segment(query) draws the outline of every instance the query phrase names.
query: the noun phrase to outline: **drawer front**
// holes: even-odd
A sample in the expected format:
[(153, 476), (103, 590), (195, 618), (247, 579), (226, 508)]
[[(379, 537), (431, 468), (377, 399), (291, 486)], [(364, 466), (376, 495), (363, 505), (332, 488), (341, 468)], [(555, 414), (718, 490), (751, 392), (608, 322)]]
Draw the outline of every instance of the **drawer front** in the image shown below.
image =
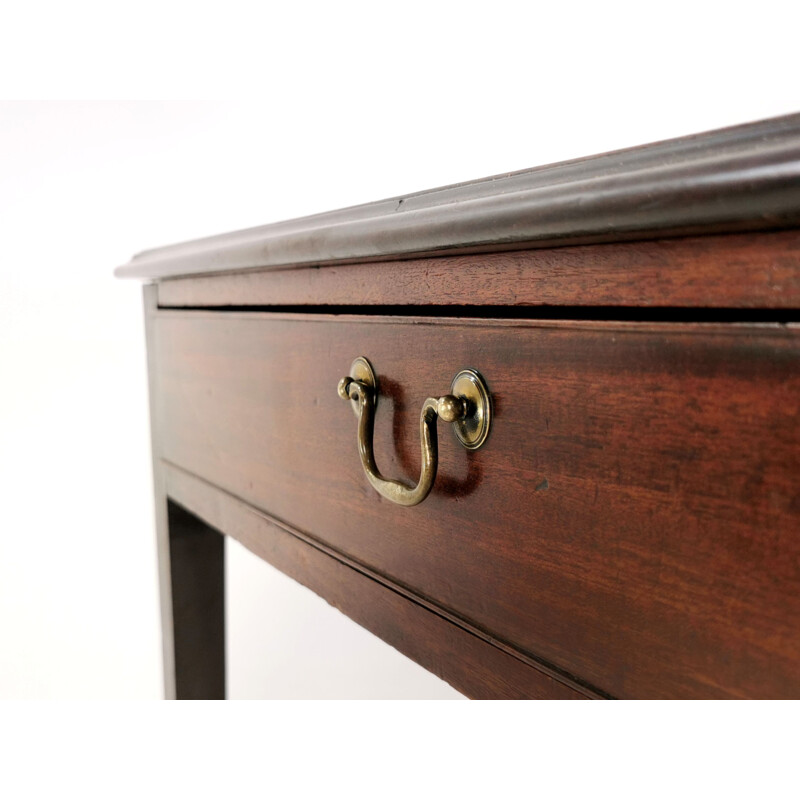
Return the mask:
[[(481, 630), (601, 692), (620, 697), (800, 696), (800, 432), (798, 422), (800, 339), (792, 327), (502, 321), (161, 311), (153, 324), (158, 388), (156, 419), (161, 458), (198, 475)], [(375, 422), (375, 457), (384, 475), (414, 483), (420, 471), (419, 412), (425, 397), (447, 393), (453, 374), (469, 366), (483, 373), (495, 401), (490, 438), (479, 451), (464, 450), (440, 421), (439, 474), (431, 494), (419, 507), (403, 508), (380, 497), (369, 485), (358, 460), (356, 418), (337, 394), (337, 384), (357, 355), (367, 355), (378, 373), (379, 399)]]

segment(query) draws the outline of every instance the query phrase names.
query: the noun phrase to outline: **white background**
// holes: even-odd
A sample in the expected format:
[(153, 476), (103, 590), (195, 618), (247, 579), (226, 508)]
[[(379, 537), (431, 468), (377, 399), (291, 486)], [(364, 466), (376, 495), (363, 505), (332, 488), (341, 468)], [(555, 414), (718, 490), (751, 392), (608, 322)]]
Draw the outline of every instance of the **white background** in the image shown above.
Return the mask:
[[(798, 110), (797, 16), (792, 4), (669, 4), (643, 17), (643, 5), (444, 4), (354, 5), (225, 6), (224, 14), (207, 5), (76, 3), (42, 7), (34, 2), (7, 12), (0, 27), (0, 83), (5, 97), (56, 96), (68, 100), (0, 103), (0, 698), (156, 698), (162, 692), (143, 327), (139, 284), (112, 279), (112, 269), (140, 249)], [(234, 545), (228, 547), (230, 696), (236, 697), (457, 697), (454, 691), (345, 619), (317, 598)], [(143, 100), (187, 93), (237, 98), (209, 101)], [(74, 96), (129, 99), (77, 101)]]

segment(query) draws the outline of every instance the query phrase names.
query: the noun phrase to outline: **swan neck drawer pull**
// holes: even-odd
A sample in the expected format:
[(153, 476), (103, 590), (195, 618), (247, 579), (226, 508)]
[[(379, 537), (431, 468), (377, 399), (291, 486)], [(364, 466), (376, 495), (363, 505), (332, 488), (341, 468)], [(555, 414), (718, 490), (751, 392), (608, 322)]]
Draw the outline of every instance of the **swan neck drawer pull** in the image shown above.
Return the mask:
[(488, 435), (491, 421), (491, 399), (484, 380), (474, 369), (461, 370), (452, 381), (450, 393), (438, 398), (427, 398), (423, 404), (420, 417), (420, 427), (422, 466), (418, 483), (412, 487), (382, 476), (375, 462), (373, 446), (374, 416), (378, 398), (377, 378), (370, 362), (364, 357), (358, 357), (351, 366), (349, 376), (342, 378), (338, 385), (338, 393), (344, 400), (350, 400), (358, 420), (358, 448), (363, 468), (370, 483), (382, 496), (400, 505), (413, 506), (422, 502), (429, 494), (435, 481), (438, 463), (437, 419), (452, 424), (457, 438), (466, 449), (477, 449), (484, 443)]

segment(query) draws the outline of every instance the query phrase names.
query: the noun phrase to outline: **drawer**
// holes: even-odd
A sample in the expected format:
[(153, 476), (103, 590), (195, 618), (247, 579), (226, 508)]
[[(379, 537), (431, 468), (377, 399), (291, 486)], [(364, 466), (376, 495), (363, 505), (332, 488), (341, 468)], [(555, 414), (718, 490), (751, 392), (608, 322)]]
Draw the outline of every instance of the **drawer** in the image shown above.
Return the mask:
[[(166, 311), (155, 314), (152, 337), (158, 384), (156, 415), (161, 458), (206, 480), (417, 596), (425, 603), (589, 688), (618, 697), (797, 696), (800, 692), (800, 432), (800, 338), (792, 326), (654, 324)], [(405, 509), (382, 498), (370, 487), (357, 457), (357, 421), (336, 386), (358, 355), (367, 356), (378, 372), (379, 392), (374, 443), (377, 463), (385, 475), (415, 483), (420, 471), (419, 412), (426, 397), (445, 394), (455, 373), (469, 366), (484, 374), (495, 403), (491, 434), (482, 449), (468, 452), (440, 422), (439, 473), (432, 492), (421, 505)]]

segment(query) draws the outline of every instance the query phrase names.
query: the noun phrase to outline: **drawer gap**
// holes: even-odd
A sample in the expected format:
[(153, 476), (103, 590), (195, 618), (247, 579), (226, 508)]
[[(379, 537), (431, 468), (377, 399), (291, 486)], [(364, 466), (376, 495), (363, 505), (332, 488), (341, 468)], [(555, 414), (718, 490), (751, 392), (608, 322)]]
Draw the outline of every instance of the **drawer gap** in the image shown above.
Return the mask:
[(685, 322), (716, 323), (744, 323), (791, 324), (800, 322), (800, 309), (672, 307), (584, 306), (560, 306), (538, 305), (511, 306), (428, 305), (180, 305), (158, 304), (161, 310), (234, 312), (239, 313), (313, 314), (365, 316), (470, 318), (479, 319), (522, 319), (584, 321), (610, 321), (680, 323)]

